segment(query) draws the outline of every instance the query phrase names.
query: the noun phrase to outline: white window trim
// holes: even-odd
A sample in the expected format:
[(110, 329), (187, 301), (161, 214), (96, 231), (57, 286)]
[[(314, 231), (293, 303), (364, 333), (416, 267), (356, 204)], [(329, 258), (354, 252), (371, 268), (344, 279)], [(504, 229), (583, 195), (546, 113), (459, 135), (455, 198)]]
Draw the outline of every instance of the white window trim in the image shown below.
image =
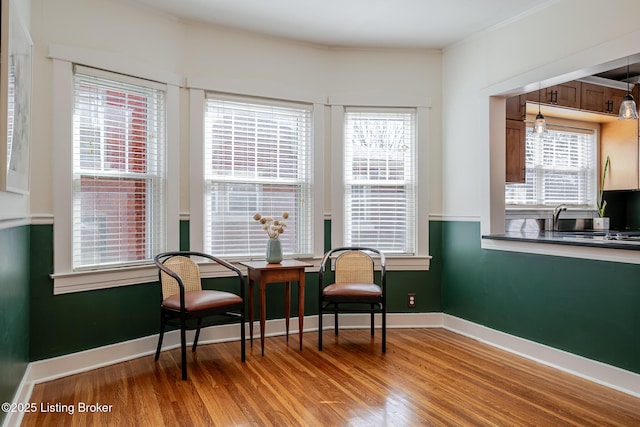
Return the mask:
[(157, 281), (157, 268), (150, 262), (136, 267), (107, 268), (90, 271), (74, 272), (72, 266), (72, 172), (73, 64), (78, 62), (87, 66), (106, 69), (118, 73), (150, 79), (166, 84), (167, 116), (167, 165), (167, 249), (179, 249), (179, 160), (180, 156), (179, 93), (180, 78), (171, 73), (157, 72), (137, 74), (144, 67), (134, 60), (117, 55), (106, 55), (102, 52), (58, 46), (51, 46), (49, 55), (53, 61), (53, 103), (52, 126), (53, 187), (55, 191), (54, 204), (54, 271), (51, 276), (54, 281), (54, 294), (60, 294), (151, 282)]
[[(204, 153), (204, 121), (206, 92), (202, 89), (193, 88), (189, 90), (190, 122), (190, 209), (190, 250), (202, 251), (204, 247)], [(312, 116), (313, 153), (312, 155), (313, 215), (313, 258), (304, 260), (310, 262), (316, 259), (320, 259), (323, 253), (324, 225), (324, 176), (324, 105), (316, 102), (309, 102), (313, 105)], [(227, 259), (232, 262), (251, 259), (231, 257)]]
[(331, 159), (332, 193), (331, 198), (332, 216), (331, 246), (335, 248), (344, 245), (344, 159), (342, 154), (344, 149), (344, 119), (346, 106), (369, 107), (408, 107), (416, 109), (416, 178), (415, 228), (416, 253), (412, 256), (387, 255), (387, 269), (391, 271), (429, 270), (431, 257), (429, 253), (429, 244), (428, 184), (428, 172), (429, 168), (428, 159), (428, 128), (430, 117), (430, 101), (419, 99), (397, 99), (381, 101), (374, 96), (367, 96), (356, 99), (331, 98)]

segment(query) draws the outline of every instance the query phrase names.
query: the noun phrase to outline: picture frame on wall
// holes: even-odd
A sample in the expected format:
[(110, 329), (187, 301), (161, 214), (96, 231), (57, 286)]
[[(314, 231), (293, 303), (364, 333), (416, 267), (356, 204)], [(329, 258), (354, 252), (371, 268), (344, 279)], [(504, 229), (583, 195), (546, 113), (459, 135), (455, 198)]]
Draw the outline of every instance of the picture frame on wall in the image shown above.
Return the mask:
[(1, 4), (0, 11), (0, 191), (28, 194), (29, 190), (30, 171), (32, 70), (32, 55), (33, 43), (29, 33), (10, 0), (0, 0)]

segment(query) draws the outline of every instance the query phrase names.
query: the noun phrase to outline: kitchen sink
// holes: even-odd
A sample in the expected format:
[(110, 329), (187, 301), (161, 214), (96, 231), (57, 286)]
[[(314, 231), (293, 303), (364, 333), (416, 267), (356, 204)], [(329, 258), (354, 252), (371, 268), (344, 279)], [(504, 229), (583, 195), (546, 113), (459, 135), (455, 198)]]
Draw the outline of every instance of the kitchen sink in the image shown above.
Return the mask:
[[(505, 221), (505, 231), (510, 232), (553, 231), (552, 220), (550, 217), (541, 217), (539, 218), (531, 218), (509, 219)], [(572, 233), (585, 232), (593, 233), (592, 226), (592, 218), (559, 218), (557, 224), (557, 231), (562, 232), (570, 232)]]
[(592, 227), (593, 225), (593, 220), (590, 218), (559, 218), (557, 222), (557, 231), (566, 232), (588, 232), (593, 233)]

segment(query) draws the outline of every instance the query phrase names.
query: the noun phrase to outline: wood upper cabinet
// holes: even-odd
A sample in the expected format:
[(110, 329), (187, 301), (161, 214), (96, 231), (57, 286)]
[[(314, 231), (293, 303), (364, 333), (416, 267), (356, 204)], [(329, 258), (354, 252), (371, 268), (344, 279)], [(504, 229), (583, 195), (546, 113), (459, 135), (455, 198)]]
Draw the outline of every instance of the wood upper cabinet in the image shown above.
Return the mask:
[(526, 137), (526, 127), (525, 123), (522, 119), (518, 120), (506, 119), (506, 182), (524, 183), (526, 179), (525, 151)]
[(547, 102), (546, 91), (549, 89), (545, 88), (538, 91), (529, 92), (522, 95), (520, 96), (525, 98), (525, 102), (528, 102), (536, 104), (540, 103), (542, 104), (546, 104)]
[(526, 113), (526, 95), (520, 95), (511, 97), (506, 99), (506, 182), (515, 182), (524, 183), (526, 178), (525, 173), (525, 159), (526, 127), (525, 123)]
[(610, 88), (606, 88), (607, 99), (610, 104), (612, 108), (611, 114), (618, 114), (624, 97), (627, 95), (627, 91), (618, 89)]
[(595, 112), (611, 114), (618, 114), (619, 109), (623, 99), (627, 92), (624, 90), (618, 89), (587, 83), (582, 83), (582, 100), (581, 109)]
[(587, 83), (582, 84), (582, 108), (586, 110), (593, 111), (603, 112), (607, 109), (605, 105), (605, 87)]
[(516, 96), (510, 97), (506, 99), (506, 118), (513, 120), (524, 120), (526, 117), (526, 99), (524, 95)]
[(545, 94), (543, 103), (572, 108), (581, 108), (581, 83), (576, 81), (571, 81), (543, 89), (544, 96)]
[(628, 91), (590, 83), (575, 81), (571, 81), (536, 91), (530, 92), (520, 96), (525, 102), (538, 103), (563, 107), (579, 109), (598, 113), (613, 114), (618, 114), (621, 103)]
[(561, 107), (575, 108), (577, 109), (581, 108), (581, 82), (575, 81), (570, 81), (561, 84), (541, 89), (540, 91), (534, 91), (524, 94), (526, 102), (548, 104)]

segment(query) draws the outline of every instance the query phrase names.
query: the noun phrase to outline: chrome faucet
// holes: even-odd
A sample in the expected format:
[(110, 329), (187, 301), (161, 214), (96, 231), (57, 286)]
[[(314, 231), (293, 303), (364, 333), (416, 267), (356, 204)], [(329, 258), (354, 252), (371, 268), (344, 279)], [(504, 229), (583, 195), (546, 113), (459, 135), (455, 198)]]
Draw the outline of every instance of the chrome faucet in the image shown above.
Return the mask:
[(552, 230), (557, 232), (558, 228), (558, 223), (559, 217), (561, 212), (567, 210), (567, 206), (563, 204), (560, 205), (554, 208), (553, 215)]

